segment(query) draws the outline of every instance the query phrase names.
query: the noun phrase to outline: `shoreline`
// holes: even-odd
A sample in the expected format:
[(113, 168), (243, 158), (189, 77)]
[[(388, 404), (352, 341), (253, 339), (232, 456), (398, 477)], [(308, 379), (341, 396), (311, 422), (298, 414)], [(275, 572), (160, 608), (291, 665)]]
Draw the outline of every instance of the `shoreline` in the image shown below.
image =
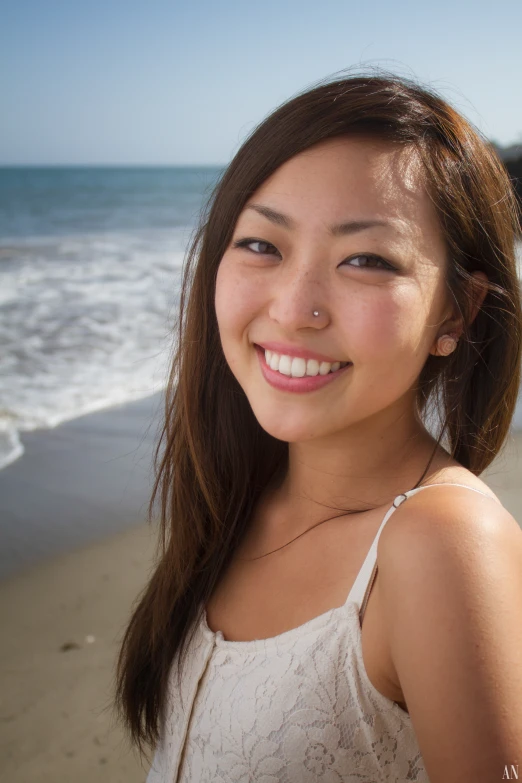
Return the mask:
[(131, 398), (118, 401), (105, 401), (93, 403), (83, 411), (75, 412), (55, 423), (28, 429), (19, 429), (15, 427), (0, 430), (0, 438), (11, 444), (11, 451), (3, 453), (0, 457), (0, 472), (23, 457), (25, 453), (24, 441), (33, 434), (47, 432), (95, 414), (103, 414), (115, 409), (125, 407), (162, 394), (163, 390), (152, 392), (143, 397)]
[(146, 522), (147, 507), (152, 487), (153, 471), (152, 460), (163, 399), (163, 391), (151, 396), (98, 411), (64, 422), (54, 428), (29, 431), (22, 435), (25, 451), (20, 458), (0, 470), (0, 521), (2, 540), (0, 551), (0, 584), (5, 579), (60, 553), (65, 553)]

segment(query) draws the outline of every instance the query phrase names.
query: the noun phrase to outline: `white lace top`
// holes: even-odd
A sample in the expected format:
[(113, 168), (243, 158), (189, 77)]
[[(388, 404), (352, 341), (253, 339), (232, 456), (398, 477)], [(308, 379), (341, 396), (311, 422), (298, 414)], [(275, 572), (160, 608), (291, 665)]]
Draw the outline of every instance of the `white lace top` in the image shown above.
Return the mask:
[(345, 603), (275, 637), (250, 641), (226, 641), (221, 631), (214, 633), (208, 626), (203, 611), (192, 648), (187, 654), (181, 695), (175, 685), (177, 677), (170, 676), (167, 717), (146, 783), (351, 783), (403, 782), (429, 783), (410, 716), (398, 704), (381, 694), (369, 680), (362, 657), (361, 620), (376, 573), (377, 542), (387, 520), (402, 501), (433, 484), (419, 487), (396, 497), (382, 522)]

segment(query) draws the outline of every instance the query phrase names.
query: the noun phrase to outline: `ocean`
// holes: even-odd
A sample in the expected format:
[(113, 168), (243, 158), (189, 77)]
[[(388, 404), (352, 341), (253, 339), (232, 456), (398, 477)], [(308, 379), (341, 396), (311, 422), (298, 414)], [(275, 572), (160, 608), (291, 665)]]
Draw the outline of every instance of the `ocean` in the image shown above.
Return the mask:
[[(124, 402), (149, 397), (165, 386), (172, 340), (172, 324), (178, 306), (181, 265), (202, 205), (223, 169), (216, 167), (142, 167), (122, 168), (96, 167), (16, 168), (0, 168), (0, 426), (0, 469), (22, 456), (23, 450), (20, 432), (53, 427), (65, 421)], [(522, 407), (519, 403), (514, 426), (522, 430)]]
[(113, 168), (0, 168), (0, 435), (0, 467), (5, 467), (23, 454), (20, 432), (51, 427), (84, 414), (151, 395), (165, 386), (169, 352), (172, 346), (172, 323), (178, 306), (181, 264), (203, 201), (223, 169), (217, 167)]

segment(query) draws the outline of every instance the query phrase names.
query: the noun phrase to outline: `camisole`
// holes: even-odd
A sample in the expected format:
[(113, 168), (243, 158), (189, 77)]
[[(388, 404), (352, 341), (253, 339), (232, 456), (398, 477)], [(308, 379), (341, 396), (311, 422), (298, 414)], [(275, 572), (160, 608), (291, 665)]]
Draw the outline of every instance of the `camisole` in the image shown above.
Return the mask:
[[(377, 544), (384, 525), (401, 503), (422, 490), (440, 483), (417, 487), (396, 497), (384, 517), (344, 605), (332, 609), (291, 630), (270, 638), (247, 641), (226, 641), (221, 631), (213, 632), (208, 626), (203, 606), (197, 622), (196, 635), (185, 660), (180, 694), (173, 668), (169, 678), (166, 716), (146, 783), (326, 783), (429, 782), (409, 713), (377, 690), (368, 677), (362, 657), (362, 618), (377, 571)], [(489, 497), (485, 492), (461, 484), (447, 484), (466, 487)]]

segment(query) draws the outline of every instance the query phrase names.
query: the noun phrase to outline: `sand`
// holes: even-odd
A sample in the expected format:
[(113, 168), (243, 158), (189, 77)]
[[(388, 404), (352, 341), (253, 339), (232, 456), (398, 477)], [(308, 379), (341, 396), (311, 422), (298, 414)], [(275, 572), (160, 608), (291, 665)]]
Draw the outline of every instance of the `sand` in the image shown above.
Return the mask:
[(2, 641), (0, 646), (1, 702), (0, 779), (14, 783), (137, 783), (146, 779), (147, 769), (140, 768), (137, 754), (132, 753), (110, 709), (116, 650), (133, 602), (148, 575), (153, 552), (153, 531), (142, 525), (104, 541), (53, 559), (7, 581), (0, 586), (0, 618)]
[[(67, 553), (55, 554), (36, 565), (21, 567), (0, 583), (0, 620), (2, 631), (0, 648), (1, 700), (0, 779), (15, 783), (132, 783), (145, 780), (149, 766), (140, 767), (137, 754), (131, 750), (120, 726), (114, 723), (111, 702), (116, 651), (133, 603), (151, 571), (156, 532), (144, 522), (99, 540), (101, 530), (93, 523), (98, 539)], [(505, 450), (482, 476), (517, 520), (522, 522), (522, 432), (511, 435)], [(21, 459), (17, 475), (30, 486), (30, 470), (36, 469), (30, 459), (25, 469)], [(144, 498), (139, 492), (133, 499), (134, 514), (138, 519)], [(68, 464), (73, 465), (78, 444), (69, 447)], [(97, 500), (96, 513), (100, 514), (101, 494), (91, 485)], [(83, 426), (84, 437), (92, 437), (86, 416)], [(125, 437), (131, 452), (135, 447), (127, 429)], [(58, 450), (58, 463), (63, 465), (64, 447)], [(67, 496), (70, 509), (74, 499), (70, 491)], [(52, 493), (47, 493), (45, 503), (51, 503)], [(47, 465), (49, 476), (53, 475), (52, 466)], [(107, 511), (117, 517), (113, 507)], [(85, 464), (83, 456), (77, 466)]]
[(145, 581), (152, 561), (156, 531), (147, 525), (147, 508), (152, 482), (152, 456), (161, 394), (85, 416), (51, 429), (24, 433), (22, 439), (26, 450), (22, 457), (0, 472), (0, 523), (2, 544), (0, 556), (0, 779), (16, 783), (77, 783), (99, 781), (130, 783), (145, 780), (147, 770), (141, 769), (119, 726), (114, 726), (110, 706), (116, 651), (133, 603)]

